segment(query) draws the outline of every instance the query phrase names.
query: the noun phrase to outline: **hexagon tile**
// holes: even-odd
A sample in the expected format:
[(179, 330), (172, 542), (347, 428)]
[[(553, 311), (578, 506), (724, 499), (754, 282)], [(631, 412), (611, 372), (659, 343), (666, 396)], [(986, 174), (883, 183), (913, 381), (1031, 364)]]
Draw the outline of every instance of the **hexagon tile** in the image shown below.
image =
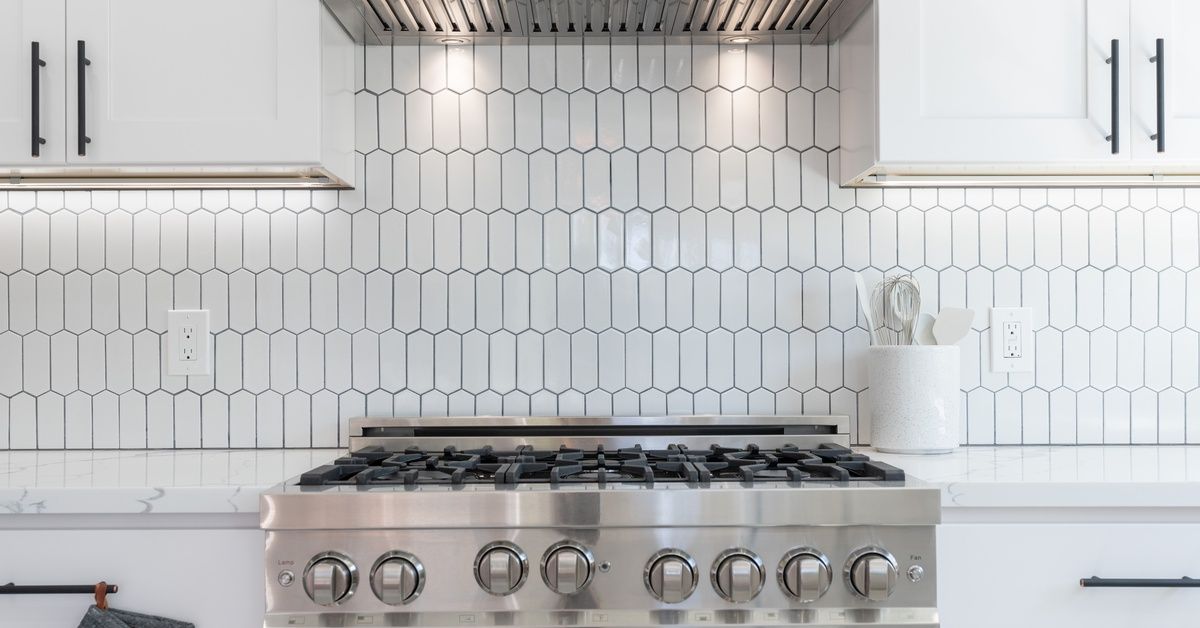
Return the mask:
[[(869, 440), (864, 323), (859, 319), (851, 273), (915, 272), (930, 306), (967, 305), (981, 312), (964, 349), (964, 436), (969, 443), (1200, 443), (1200, 197), (1190, 190), (1002, 189), (841, 190), (838, 185), (836, 52), (822, 47), (625, 44), (577, 40), (560, 44), (368, 47), (357, 102), (360, 188), (352, 192), (206, 191), (0, 193), (0, 448), (301, 447), (345, 444), (347, 418), (357, 415), (474, 414), (848, 413), (857, 442)], [(209, 308), (214, 337), (213, 377), (170, 377), (161, 368), (165, 309)], [(1005, 376), (987, 372), (987, 306), (1030, 305), (1036, 314), (1036, 374)]]

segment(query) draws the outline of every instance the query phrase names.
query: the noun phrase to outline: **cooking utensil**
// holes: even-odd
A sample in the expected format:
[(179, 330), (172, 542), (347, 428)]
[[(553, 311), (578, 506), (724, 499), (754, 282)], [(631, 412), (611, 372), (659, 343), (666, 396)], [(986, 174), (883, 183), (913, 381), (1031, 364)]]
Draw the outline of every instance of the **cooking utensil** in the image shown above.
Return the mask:
[(897, 344), (897, 326), (894, 320), (894, 314), (889, 305), (889, 300), (887, 292), (887, 278), (876, 284), (871, 293), (870, 301), (873, 319), (877, 325), (876, 333), (880, 345), (892, 345)]
[(920, 312), (921, 302), (920, 287), (916, 280), (910, 275), (893, 278), (889, 283), (888, 296), (889, 305), (899, 325), (899, 337), (896, 344), (903, 345), (913, 344), (913, 329), (915, 321)]
[(940, 311), (932, 327), (932, 333), (938, 345), (954, 345), (961, 341), (969, 333), (974, 317), (974, 310), (952, 307), (946, 307)]
[(866, 288), (865, 282), (860, 272), (855, 272), (854, 274), (858, 296), (859, 304), (865, 318), (869, 333), (870, 340), (872, 345), (880, 345), (876, 329), (875, 320), (872, 314), (871, 298)]
[(912, 339), (912, 344), (929, 346), (938, 344), (936, 339), (933, 334), (933, 328), (935, 321), (934, 317), (930, 314), (926, 313), (921, 313), (915, 321)]
[(914, 322), (920, 310), (920, 285), (911, 275), (886, 277), (875, 286), (870, 295), (870, 308), (876, 332), (875, 339), (880, 345), (907, 345), (912, 343), (912, 330)]

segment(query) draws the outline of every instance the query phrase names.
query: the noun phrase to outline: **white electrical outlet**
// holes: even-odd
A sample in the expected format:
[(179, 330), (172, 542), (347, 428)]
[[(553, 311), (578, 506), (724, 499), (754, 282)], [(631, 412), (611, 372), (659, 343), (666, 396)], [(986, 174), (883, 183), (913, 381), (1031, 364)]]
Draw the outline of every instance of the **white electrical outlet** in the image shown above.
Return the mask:
[(1033, 349), (1032, 309), (1021, 307), (993, 307), (991, 311), (991, 371), (999, 373), (1011, 373), (1034, 372)]
[(211, 375), (211, 363), (209, 310), (169, 310), (167, 314), (167, 347), (165, 359), (167, 375)]

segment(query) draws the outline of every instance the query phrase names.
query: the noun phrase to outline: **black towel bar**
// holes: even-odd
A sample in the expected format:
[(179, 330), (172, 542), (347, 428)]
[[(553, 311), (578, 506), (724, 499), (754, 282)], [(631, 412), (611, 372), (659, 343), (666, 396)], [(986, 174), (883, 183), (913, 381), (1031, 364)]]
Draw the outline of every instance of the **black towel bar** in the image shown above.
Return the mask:
[(1191, 588), (1200, 587), (1200, 579), (1192, 578), (1186, 576), (1175, 579), (1140, 579), (1118, 578), (1101, 578), (1093, 576), (1094, 577), (1080, 579), (1080, 587), (1132, 588)]
[[(16, 585), (11, 582), (0, 586), (0, 594), (96, 594), (97, 585)], [(118, 585), (108, 584), (106, 588), (106, 593), (113, 594), (118, 592)]]

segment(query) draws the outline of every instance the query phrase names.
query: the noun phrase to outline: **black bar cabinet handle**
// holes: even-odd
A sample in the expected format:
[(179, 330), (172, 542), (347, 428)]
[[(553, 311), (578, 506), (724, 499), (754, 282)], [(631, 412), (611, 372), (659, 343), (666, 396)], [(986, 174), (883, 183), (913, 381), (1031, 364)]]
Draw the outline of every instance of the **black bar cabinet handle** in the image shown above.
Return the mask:
[(1156, 65), (1156, 93), (1157, 101), (1156, 106), (1157, 132), (1150, 137), (1157, 142), (1157, 152), (1161, 153), (1165, 152), (1165, 52), (1164, 38), (1157, 38), (1156, 43), (1156, 55), (1149, 60)]
[(40, 45), (39, 41), (32, 41), (31, 46), (31, 153), (33, 157), (40, 157), (40, 148), (46, 141), (40, 134), (40, 117), (41, 112), (40, 99), (40, 82), (41, 68), (46, 66), (46, 62), (40, 58)]
[(78, 154), (85, 157), (87, 153), (87, 146), (91, 141), (86, 132), (86, 82), (85, 67), (92, 63), (86, 56), (86, 45), (84, 40), (77, 40), (77, 94)]
[[(12, 583), (0, 585), (0, 594), (94, 594), (97, 589), (97, 585), (16, 585)], [(110, 594), (116, 594), (119, 589), (118, 585), (108, 584), (105, 591)]]
[(1080, 587), (1125, 588), (1200, 588), (1200, 580), (1186, 576), (1176, 579), (1136, 579), (1114, 578), (1101, 578), (1093, 576), (1094, 577), (1080, 579)]
[(1120, 74), (1119, 65), (1119, 39), (1112, 39), (1110, 45), (1110, 57), (1105, 61), (1110, 65), (1111, 79), (1110, 134), (1105, 138), (1110, 141), (1112, 154), (1119, 154), (1119, 78)]

